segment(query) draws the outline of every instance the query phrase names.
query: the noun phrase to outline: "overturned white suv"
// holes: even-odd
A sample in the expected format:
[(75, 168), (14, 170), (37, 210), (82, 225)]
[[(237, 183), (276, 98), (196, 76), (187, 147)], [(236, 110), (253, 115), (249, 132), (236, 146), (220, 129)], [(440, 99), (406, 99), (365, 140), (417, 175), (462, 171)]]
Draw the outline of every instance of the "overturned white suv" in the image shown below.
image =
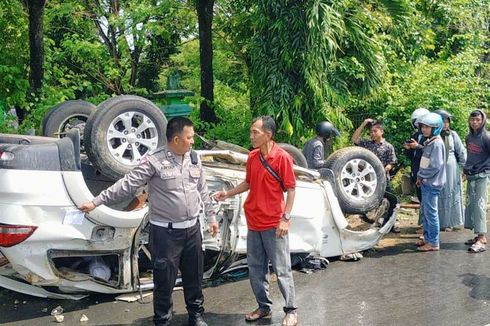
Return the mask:
[[(90, 200), (112, 182), (100, 177), (95, 169), (80, 157), (78, 132), (70, 132), (67, 137), (60, 139), (44, 137), (0, 134), (0, 286), (15, 291), (42, 297), (57, 298), (77, 298), (78, 292), (122, 293), (152, 288), (150, 254), (146, 247), (148, 241), (146, 207), (125, 211), (119, 207), (102, 206), (87, 214), (82, 213), (76, 208), (82, 203)], [(381, 164), (373, 154), (360, 148), (347, 148), (334, 153), (329, 160), (333, 172), (328, 180), (320, 179), (317, 172), (295, 166), (297, 185), (290, 232), (291, 254), (309, 254), (320, 257), (332, 257), (358, 252), (373, 247), (394, 225), (397, 207), (396, 198), (388, 193), (384, 195), (390, 203), (368, 230), (356, 231), (349, 228), (344, 213), (365, 213), (380, 206), (383, 199), (385, 180)], [(246, 198), (246, 193), (217, 204), (220, 232), (214, 239), (204, 231), (205, 277), (214, 277), (231, 270), (242, 263), (246, 249), (247, 228), (242, 206)], [(248, 156), (236, 152), (220, 150), (198, 151), (205, 167), (208, 185), (211, 192), (230, 188), (241, 182), (245, 176), (244, 165)]]

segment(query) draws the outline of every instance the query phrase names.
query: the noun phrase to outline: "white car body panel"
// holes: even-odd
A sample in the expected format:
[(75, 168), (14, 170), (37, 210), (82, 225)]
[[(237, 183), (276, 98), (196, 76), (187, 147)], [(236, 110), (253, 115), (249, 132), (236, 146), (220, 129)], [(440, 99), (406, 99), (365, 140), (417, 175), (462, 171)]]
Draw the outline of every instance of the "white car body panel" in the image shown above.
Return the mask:
[[(37, 226), (36, 231), (26, 240), (11, 247), (0, 247), (1, 252), (10, 263), (0, 268), (0, 286), (27, 294), (52, 298), (77, 298), (69, 295), (50, 293), (39, 286), (57, 286), (61, 290), (67, 292), (93, 291), (103, 293), (120, 293), (136, 291), (139, 286), (136, 281), (138, 276), (134, 271), (138, 269), (137, 244), (140, 229), (147, 211), (147, 207), (129, 212), (120, 211), (104, 206), (99, 207), (74, 223), (67, 219), (67, 214), (74, 212), (81, 203), (91, 200), (93, 196), (86, 184), (81, 171), (53, 171), (0, 169), (0, 224)], [(318, 179), (319, 173), (295, 166), (295, 172), (298, 178), (290, 232), (289, 231), (291, 253), (308, 253), (319, 256), (330, 257), (357, 252), (373, 247), (395, 222), (396, 209), (382, 229), (375, 227), (363, 232), (347, 230), (348, 225), (331, 185), (328, 181)], [(246, 254), (247, 226), (243, 207), (247, 192), (220, 203), (220, 218), (227, 221), (227, 228), (216, 238), (212, 238), (205, 231), (203, 242), (207, 250), (224, 250), (237, 254)], [(247, 155), (226, 151), (200, 151), (211, 192), (231, 188), (246, 178), (243, 166)], [(52, 259), (94, 256), (116, 256), (119, 262), (117, 282), (106, 282), (95, 279), (86, 273), (77, 273), (72, 269), (58, 269)], [(234, 168), (225, 167), (207, 162), (208, 156), (221, 158), (242, 165)], [(111, 231), (110, 236), (98, 237), (96, 230)]]
[(0, 169), (0, 179), (3, 185), (0, 188), (0, 204), (13, 204), (18, 205), (47, 207), (54, 206), (69, 206), (73, 203), (67, 195), (60, 172), (56, 171), (40, 171), (18, 170), (8, 170)]
[[(102, 205), (87, 214), (89, 219), (101, 225), (108, 225), (120, 228), (136, 228), (140, 226), (143, 216), (148, 212), (148, 207), (138, 210), (126, 212), (113, 209), (106, 206)], [(73, 171), (62, 172), (63, 181), (65, 184), (69, 195), (76, 206), (78, 206), (93, 199), (93, 195), (88, 188), (85, 183), (82, 173)]]
[(18, 292), (29, 295), (44, 298), (70, 300), (79, 300), (87, 296), (85, 295), (78, 295), (60, 294), (47, 291), (40, 287), (35, 286), (14, 280), (0, 275), (0, 286), (13, 291)]

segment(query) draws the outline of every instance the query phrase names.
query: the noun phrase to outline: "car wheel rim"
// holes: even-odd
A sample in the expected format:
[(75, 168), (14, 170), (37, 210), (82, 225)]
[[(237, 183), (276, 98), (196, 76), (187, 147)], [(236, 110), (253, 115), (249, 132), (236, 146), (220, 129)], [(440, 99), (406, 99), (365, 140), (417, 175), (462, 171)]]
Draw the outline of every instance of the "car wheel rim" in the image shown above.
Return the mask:
[(110, 152), (116, 161), (122, 164), (132, 166), (137, 165), (144, 155), (158, 146), (158, 132), (154, 122), (146, 115), (140, 112), (130, 111), (121, 114), (111, 121), (107, 134), (107, 143)]
[(367, 161), (360, 159), (354, 159), (347, 162), (342, 169), (341, 174), (341, 181), (342, 189), (346, 196), (353, 200), (366, 199), (372, 196), (375, 192), (378, 183), (376, 173), (374, 167)]

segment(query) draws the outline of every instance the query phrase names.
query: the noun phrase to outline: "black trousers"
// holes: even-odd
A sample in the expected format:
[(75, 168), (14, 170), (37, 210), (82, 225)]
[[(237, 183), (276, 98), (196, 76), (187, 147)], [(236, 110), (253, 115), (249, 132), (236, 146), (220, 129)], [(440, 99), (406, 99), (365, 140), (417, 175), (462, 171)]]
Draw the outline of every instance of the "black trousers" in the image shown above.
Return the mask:
[(185, 301), (190, 320), (194, 320), (198, 316), (203, 314), (204, 310), (203, 306), (204, 298), (202, 292), (203, 262), (202, 240), (200, 229), (200, 224), (197, 223), (193, 226), (186, 229), (176, 229), (150, 225), (150, 248), (152, 257), (154, 290), (153, 295), (154, 316), (153, 320), (155, 325), (166, 325), (172, 317), (172, 293), (176, 280), (178, 269), (180, 269), (182, 278)]

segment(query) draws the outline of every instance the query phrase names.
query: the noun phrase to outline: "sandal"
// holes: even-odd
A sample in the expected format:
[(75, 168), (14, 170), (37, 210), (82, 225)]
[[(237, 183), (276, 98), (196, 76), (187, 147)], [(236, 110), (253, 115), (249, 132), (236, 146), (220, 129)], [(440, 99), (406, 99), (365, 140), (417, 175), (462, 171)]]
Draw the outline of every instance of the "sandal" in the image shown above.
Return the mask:
[(415, 245), (418, 247), (420, 247), (425, 245), (427, 243), (422, 239), (421, 239), (417, 241), (416, 240)]
[(259, 320), (265, 318), (271, 318), (272, 316), (272, 312), (270, 311), (263, 311), (259, 308), (257, 308), (257, 309), (245, 315), (245, 319), (247, 322), (251, 322)]
[(477, 241), (467, 250), (471, 253), (478, 253), (486, 251), (485, 243), (484, 245), (481, 241)]
[(418, 247), (417, 250), (423, 252), (435, 251), (439, 251), (439, 246), (433, 246), (429, 244), (425, 244), (425, 245)]
[(286, 313), (285, 317), (284, 317), (281, 325), (284, 326), (296, 326), (298, 322), (297, 320), (297, 318), (298, 320), (296, 311), (292, 311), (294, 312), (290, 312)]
[(472, 245), (478, 242), (479, 242), (485, 245), (487, 243), (485, 239), (485, 241), (479, 241), (479, 240), (478, 236), (475, 236), (475, 237), (464, 242), (465, 245)]

